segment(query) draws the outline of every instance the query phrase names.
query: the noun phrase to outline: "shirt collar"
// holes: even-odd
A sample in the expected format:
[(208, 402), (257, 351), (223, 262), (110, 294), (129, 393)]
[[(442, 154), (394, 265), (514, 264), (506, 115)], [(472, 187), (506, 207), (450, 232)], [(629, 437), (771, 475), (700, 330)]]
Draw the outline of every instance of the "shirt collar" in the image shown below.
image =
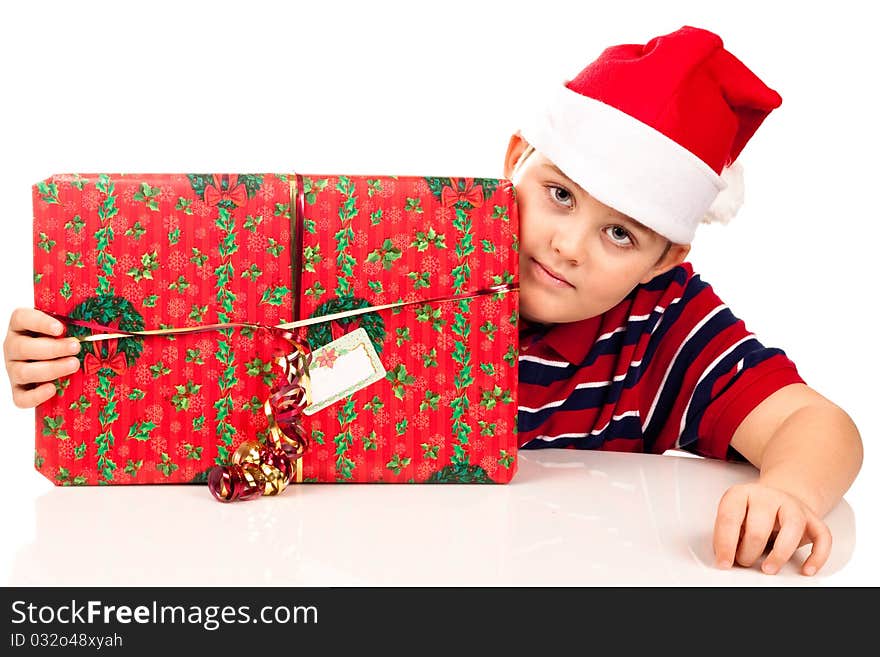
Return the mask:
[(601, 315), (578, 321), (549, 325), (543, 335), (539, 339), (542, 343), (554, 351), (570, 364), (579, 365), (583, 362), (596, 340), (601, 322)]

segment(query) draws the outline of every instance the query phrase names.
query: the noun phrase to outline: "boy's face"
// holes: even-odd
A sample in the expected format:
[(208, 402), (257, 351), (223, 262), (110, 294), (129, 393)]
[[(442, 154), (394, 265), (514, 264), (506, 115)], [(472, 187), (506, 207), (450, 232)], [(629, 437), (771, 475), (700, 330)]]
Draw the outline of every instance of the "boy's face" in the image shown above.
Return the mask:
[(520, 223), (520, 316), (528, 320), (543, 323), (557, 323), (577, 321), (598, 315), (615, 306), (637, 285), (648, 281), (680, 263), (688, 253), (690, 246), (673, 244), (667, 249), (667, 239), (592, 197), (564, 174), (546, 157), (535, 151), (514, 171), (518, 159), (528, 144), (516, 133), (511, 138), (505, 162), (505, 175), (516, 187)]

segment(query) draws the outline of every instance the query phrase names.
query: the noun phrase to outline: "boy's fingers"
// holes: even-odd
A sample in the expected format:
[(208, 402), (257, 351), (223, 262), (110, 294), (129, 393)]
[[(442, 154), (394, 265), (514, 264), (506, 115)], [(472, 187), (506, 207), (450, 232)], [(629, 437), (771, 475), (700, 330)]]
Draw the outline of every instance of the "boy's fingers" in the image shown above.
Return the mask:
[(728, 568), (732, 566), (740, 536), (740, 532), (746, 511), (746, 495), (731, 490), (725, 493), (720, 502), (716, 517), (713, 539), (713, 544), (717, 567)]
[(30, 389), (25, 389), (17, 385), (13, 393), (13, 401), (18, 408), (32, 408), (46, 401), (56, 394), (55, 383), (49, 382)]
[(30, 331), (55, 336), (59, 336), (63, 334), (64, 330), (64, 325), (60, 322), (47, 314), (32, 308), (17, 308), (12, 313), (9, 327), (10, 331), (21, 332)]
[(6, 352), (7, 360), (27, 361), (32, 360), (48, 360), (76, 354), (80, 351), (80, 342), (73, 338), (68, 339), (48, 338), (35, 338), (23, 336), (16, 336), (8, 341)]
[(806, 533), (812, 538), (812, 546), (811, 553), (805, 562), (802, 568), (803, 575), (813, 575), (824, 566), (830, 554), (832, 543), (832, 537), (830, 532), (825, 523), (816, 517), (807, 517)]
[(73, 373), (79, 368), (79, 361), (75, 358), (64, 358), (53, 360), (33, 362), (14, 361), (8, 364), (8, 368), (10, 379), (14, 385), (20, 386), (35, 383), (41, 383), (54, 380)]
[(799, 513), (793, 517), (790, 513), (786, 511), (786, 507), (781, 507), (778, 514), (779, 518), (780, 528), (774, 541), (772, 549), (762, 564), (762, 571), (768, 574), (776, 574), (780, 569), (791, 557), (798, 548), (804, 534), (805, 522)]
[(762, 555), (765, 550), (776, 521), (777, 508), (773, 507), (769, 508), (765, 507), (758, 508), (749, 502), (744, 531), (737, 552), (736, 559), (739, 564), (749, 567)]

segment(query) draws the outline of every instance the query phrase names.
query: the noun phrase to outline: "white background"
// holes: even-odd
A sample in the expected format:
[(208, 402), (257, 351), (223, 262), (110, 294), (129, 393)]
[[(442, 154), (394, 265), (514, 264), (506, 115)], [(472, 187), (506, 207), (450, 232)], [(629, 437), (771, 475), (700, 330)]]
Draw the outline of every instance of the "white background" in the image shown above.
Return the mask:
[[(0, 186), (3, 232), (0, 242), (0, 319), (4, 328), (13, 307), (32, 305), (31, 185), (50, 174), (68, 172), (299, 171), (305, 173), (371, 173), (500, 177), (508, 136), (532, 107), (538, 91), (572, 76), (609, 44), (644, 41), (688, 24), (719, 32), (728, 48), (782, 95), (784, 104), (770, 116), (740, 158), (746, 169), (746, 204), (730, 226), (700, 227), (690, 261), (765, 344), (784, 348), (809, 384), (851, 413), (865, 441), (865, 466), (846, 497), (856, 516), (856, 545), (851, 559), (836, 584), (880, 585), (880, 524), (875, 513), (880, 480), (875, 343), (878, 212), (875, 197), (878, 146), (875, 36), (866, 3), (672, 2), (435, 2), (426, 4), (374, 2), (81, 2), (4, 3), (0, 16)], [(4, 447), (2, 509), (5, 531), (20, 538), (0, 541), (0, 581), (5, 581), (15, 548), (34, 530), (33, 499), (52, 486), (33, 470), (33, 411), (15, 409), (6, 385), (0, 397)]]

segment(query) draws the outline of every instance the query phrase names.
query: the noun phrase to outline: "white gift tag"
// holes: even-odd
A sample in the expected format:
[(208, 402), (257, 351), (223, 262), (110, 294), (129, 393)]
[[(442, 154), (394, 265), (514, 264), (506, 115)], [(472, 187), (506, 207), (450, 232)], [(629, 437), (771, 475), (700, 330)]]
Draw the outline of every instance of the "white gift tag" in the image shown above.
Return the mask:
[(347, 396), (385, 378), (386, 371), (369, 337), (363, 328), (359, 328), (313, 351), (309, 374), (311, 389), (311, 404), (302, 411), (307, 415), (311, 415)]

